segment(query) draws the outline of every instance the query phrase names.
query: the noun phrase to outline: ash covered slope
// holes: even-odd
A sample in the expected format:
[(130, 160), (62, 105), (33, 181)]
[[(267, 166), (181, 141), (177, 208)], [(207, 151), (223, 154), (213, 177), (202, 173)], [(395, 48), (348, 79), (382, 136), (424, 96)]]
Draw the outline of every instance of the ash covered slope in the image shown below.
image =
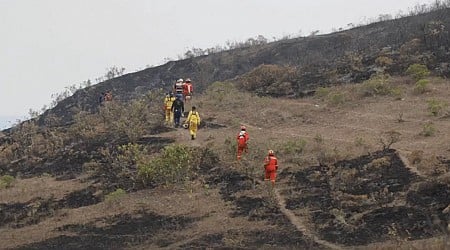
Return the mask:
[(256, 67), (263, 64), (289, 65), (297, 68), (300, 76), (292, 83), (297, 96), (302, 92), (315, 89), (319, 84), (324, 85), (338, 83), (359, 82), (369, 78), (371, 74), (377, 71), (376, 59), (381, 56), (388, 56), (395, 62), (385, 70), (392, 75), (401, 74), (409, 64), (418, 62), (425, 64), (437, 74), (449, 76), (450, 70), (448, 65), (450, 37), (450, 9), (447, 8), (420, 15), (380, 22), (332, 34), (284, 40), (246, 48), (235, 49), (204, 56), (169, 62), (163, 65), (118, 77), (78, 91), (72, 96), (62, 101), (54, 108), (44, 113), (43, 118), (50, 114), (54, 114), (62, 119), (64, 123), (70, 122), (73, 114), (77, 108), (84, 110), (96, 110), (98, 95), (103, 91), (112, 90), (116, 99), (127, 101), (145, 93), (152, 89), (159, 89), (168, 90), (175, 79), (182, 77), (189, 77), (193, 79), (197, 92), (201, 92), (210, 83), (234, 78), (252, 70)]

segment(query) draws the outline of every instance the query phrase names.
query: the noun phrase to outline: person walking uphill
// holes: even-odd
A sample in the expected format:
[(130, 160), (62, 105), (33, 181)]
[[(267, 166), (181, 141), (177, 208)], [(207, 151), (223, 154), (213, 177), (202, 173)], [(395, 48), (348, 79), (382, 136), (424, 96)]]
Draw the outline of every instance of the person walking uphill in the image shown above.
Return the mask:
[(180, 119), (182, 115), (184, 112), (184, 102), (182, 101), (182, 97), (178, 95), (172, 105), (171, 110), (171, 111), (174, 115), (174, 120), (175, 124), (174, 125), (175, 127), (179, 127), (180, 123)]
[(175, 100), (175, 98), (172, 93), (167, 93), (167, 94), (164, 100), (165, 114), (165, 118), (166, 124), (173, 124), (173, 118), (172, 105)]
[(196, 107), (192, 105), (192, 109), (189, 113), (187, 118), (185, 122), (189, 124), (189, 128), (192, 141), (193, 140), (196, 138), (196, 134), (198, 129), (198, 126), (200, 126), (200, 122), (201, 120), (198, 111), (196, 111)]
[(242, 125), (241, 127), (241, 131), (239, 133), (237, 137), (237, 159), (240, 160), (243, 152), (247, 153), (248, 148), (248, 144), (247, 143), (249, 139), (249, 135), (247, 131), (246, 132), (246, 127)]
[(264, 159), (265, 175), (264, 181), (269, 181), (272, 183), (272, 187), (274, 187), (275, 186), (276, 172), (278, 168), (278, 161), (274, 154), (274, 151), (269, 149), (268, 154)]

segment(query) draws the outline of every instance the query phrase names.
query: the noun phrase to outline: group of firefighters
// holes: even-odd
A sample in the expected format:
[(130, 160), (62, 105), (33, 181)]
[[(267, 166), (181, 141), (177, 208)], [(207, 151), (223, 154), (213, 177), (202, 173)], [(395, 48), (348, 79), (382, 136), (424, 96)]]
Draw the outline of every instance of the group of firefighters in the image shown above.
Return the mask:
[[(264, 167), (265, 173), (264, 180), (266, 181), (270, 181), (273, 187), (275, 186), (276, 172), (278, 169), (278, 161), (276, 156), (275, 155), (273, 150), (268, 150), (268, 154), (264, 159)], [(246, 128), (246, 126), (242, 125), (241, 126), (240, 131), (237, 136), (237, 160), (240, 161), (243, 153), (247, 153), (248, 151), (248, 142), (250, 138), (249, 134)]]
[[(184, 81), (181, 79), (177, 80), (173, 87), (173, 92), (167, 92), (164, 100), (165, 120), (167, 125), (172, 125), (176, 128), (180, 126), (180, 121), (181, 117), (184, 117), (184, 103), (191, 100), (193, 91), (193, 87), (190, 79), (189, 78)], [(270, 181), (273, 187), (275, 186), (276, 172), (278, 169), (278, 161), (273, 150), (268, 150), (268, 154), (264, 159), (264, 166), (265, 172), (264, 181)], [(196, 137), (197, 131), (201, 121), (200, 116), (195, 106), (192, 106), (191, 110), (188, 115), (182, 126), (185, 128), (189, 128), (190, 136), (193, 141)], [(240, 131), (237, 136), (237, 160), (240, 161), (243, 153), (248, 153), (248, 142), (250, 137), (245, 126), (241, 125)]]
[[(191, 99), (193, 91), (193, 87), (190, 79), (189, 78), (184, 81), (181, 78), (174, 84), (172, 92), (168, 92), (165, 97), (164, 102), (165, 117), (165, 121), (167, 125), (173, 125), (175, 128), (180, 127), (180, 123), (181, 117), (184, 117), (185, 108), (184, 103)], [(189, 112), (186, 120), (184, 121), (182, 126), (185, 128), (189, 128), (191, 139), (195, 141), (198, 128), (200, 125), (201, 119), (199, 114), (194, 105)]]

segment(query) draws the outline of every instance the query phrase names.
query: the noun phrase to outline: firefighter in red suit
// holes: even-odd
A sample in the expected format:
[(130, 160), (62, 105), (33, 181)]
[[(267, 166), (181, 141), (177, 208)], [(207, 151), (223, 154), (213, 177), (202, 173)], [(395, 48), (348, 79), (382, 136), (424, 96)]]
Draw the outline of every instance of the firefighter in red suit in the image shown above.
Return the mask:
[(264, 159), (265, 173), (265, 181), (270, 181), (273, 187), (275, 186), (276, 172), (278, 168), (278, 161), (274, 154), (274, 151), (269, 149), (268, 154)]
[(248, 144), (249, 136), (248, 132), (246, 131), (246, 127), (242, 125), (241, 128), (241, 130), (237, 136), (237, 159), (240, 160), (243, 152), (247, 153), (248, 148)]

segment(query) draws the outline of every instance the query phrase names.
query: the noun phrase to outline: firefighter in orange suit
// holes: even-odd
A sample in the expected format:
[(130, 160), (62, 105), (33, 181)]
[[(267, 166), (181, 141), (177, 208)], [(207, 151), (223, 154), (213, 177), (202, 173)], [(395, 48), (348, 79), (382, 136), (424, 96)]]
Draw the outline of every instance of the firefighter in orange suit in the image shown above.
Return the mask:
[(265, 173), (265, 181), (269, 181), (269, 179), (272, 184), (272, 188), (273, 187), (275, 186), (276, 172), (278, 168), (278, 161), (274, 154), (274, 151), (269, 149), (268, 154), (264, 159)]
[(240, 160), (243, 152), (247, 153), (248, 147), (249, 134), (248, 133), (246, 130), (246, 127), (242, 125), (241, 127), (241, 131), (239, 133), (237, 137), (237, 159)]
[(185, 101), (186, 102), (190, 100), (191, 100), (192, 95), (193, 91), (193, 86), (190, 79), (188, 78), (183, 85), (183, 94)]

